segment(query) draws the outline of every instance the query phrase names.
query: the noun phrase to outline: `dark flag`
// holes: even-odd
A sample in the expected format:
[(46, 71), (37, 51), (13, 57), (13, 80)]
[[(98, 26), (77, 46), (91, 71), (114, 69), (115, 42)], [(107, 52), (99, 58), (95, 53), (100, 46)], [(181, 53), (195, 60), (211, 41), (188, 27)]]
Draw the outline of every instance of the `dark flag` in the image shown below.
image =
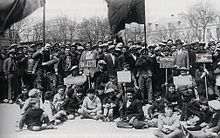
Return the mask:
[(0, 0), (0, 33), (2, 33), (12, 25), (12, 24), (21, 20), (27, 16), (31, 14), (37, 9), (41, 7), (45, 4), (45, 0)]
[(113, 34), (116, 34), (121, 30), (125, 29), (125, 24), (128, 23), (137, 22), (135, 23), (144, 24), (145, 22), (145, 0), (106, 0), (106, 1), (108, 4), (108, 15), (110, 27)]

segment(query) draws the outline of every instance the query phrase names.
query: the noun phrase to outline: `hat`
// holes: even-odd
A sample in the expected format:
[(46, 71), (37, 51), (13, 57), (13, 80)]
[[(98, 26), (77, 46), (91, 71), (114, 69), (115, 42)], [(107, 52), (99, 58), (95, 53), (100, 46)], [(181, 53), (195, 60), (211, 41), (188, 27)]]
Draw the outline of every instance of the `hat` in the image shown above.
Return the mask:
[(208, 101), (207, 98), (203, 97), (202, 96), (199, 100), (200, 103), (206, 105), (208, 105)]
[(179, 67), (179, 70), (183, 70), (187, 71), (189, 70), (185, 67), (181, 67), (180, 69)]
[(14, 48), (18, 46), (17, 44), (12, 44), (9, 48), (9, 50)]
[(80, 46), (79, 47), (78, 45), (77, 50), (84, 50), (84, 47)]
[(112, 88), (110, 88), (105, 91), (106, 94), (114, 92), (114, 89)]
[(163, 48), (163, 51), (170, 51), (170, 48), (167, 46)]
[(57, 90), (62, 89), (64, 89), (64, 91), (66, 87), (63, 85), (58, 85), (57, 88)]
[(180, 40), (182, 39), (177, 39), (175, 42), (175, 44), (183, 44), (185, 43)]
[(30, 48), (34, 48), (36, 45), (35, 44), (31, 44), (30, 47)]
[(108, 44), (106, 43), (102, 43), (104, 44), (99, 45), (99, 47), (108, 47)]
[(159, 42), (159, 46), (163, 46), (162, 47), (166, 46), (166, 43), (165, 42), (161, 42), (160, 44)]
[(160, 48), (162, 47), (158, 46), (154, 49), (155, 53), (156, 51), (160, 51), (162, 49)]
[(126, 93), (130, 93), (134, 94), (135, 92), (135, 91), (132, 87), (128, 87), (130, 88), (127, 88)]
[(211, 100), (213, 101), (209, 101), (208, 104), (209, 106), (215, 110), (220, 110), (220, 101), (216, 100)]
[(8, 54), (16, 53), (15, 49), (10, 49), (8, 52)]
[(155, 45), (149, 45), (148, 48), (154, 48), (158, 46)]
[(36, 89), (31, 89), (28, 94), (29, 96), (30, 97), (31, 97), (38, 93), (38, 90)]
[(178, 38), (175, 42), (176, 45), (181, 44), (185, 44), (179, 39)]
[(142, 46), (138, 45), (136, 45), (136, 49), (138, 50), (142, 49)]
[(53, 97), (53, 92), (51, 91), (46, 91), (44, 95), (44, 99), (47, 100), (51, 100)]
[(132, 45), (129, 49), (130, 50), (135, 50), (137, 48), (136, 45)]
[(103, 60), (99, 60), (98, 63), (100, 65), (106, 65), (106, 62)]
[(130, 65), (126, 62), (125, 62), (121, 65), (124, 67), (128, 66)]
[(29, 102), (29, 105), (36, 104), (36, 103), (40, 103), (40, 99), (36, 98), (31, 98)]
[(208, 43), (208, 46), (216, 45), (214, 41), (212, 41)]
[(76, 64), (75, 66), (71, 66), (73, 67), (69, 70), (72, 71), (78, 68), (78, 66)]
[(156, 99), (160, 97), (162, 94), (161, 92), (156, 92), (154, 96)]
[(116, 48), (122, 48), (123, 44), (124, 43), (120, 42), (116, 45)]
[(116, 47), (114, 45), (110, 45), (108, 48), (108, 50), (114, 49)]
[(87, 94), (89, 93), (93, 94), (91, 93), (95, 93), (95, 89), (90, 88), (90, 89), (87, 90)]
[(7, 50), (8, 48), (8, 46), (1, 46), (2, 51), (3, 50)]

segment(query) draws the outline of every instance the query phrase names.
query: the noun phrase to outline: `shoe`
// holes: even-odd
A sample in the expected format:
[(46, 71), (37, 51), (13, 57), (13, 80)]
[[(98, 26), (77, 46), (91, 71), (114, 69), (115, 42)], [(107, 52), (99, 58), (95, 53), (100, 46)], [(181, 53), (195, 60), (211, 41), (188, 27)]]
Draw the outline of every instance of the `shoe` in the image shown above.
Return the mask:
[(4, 103), (8, 103), (10, 101), (8, 99), (4, 99), (3, 101)]
[(11, 100), (10, 99), (8, 103), (10, 104), (13, 104), (13, 101)]

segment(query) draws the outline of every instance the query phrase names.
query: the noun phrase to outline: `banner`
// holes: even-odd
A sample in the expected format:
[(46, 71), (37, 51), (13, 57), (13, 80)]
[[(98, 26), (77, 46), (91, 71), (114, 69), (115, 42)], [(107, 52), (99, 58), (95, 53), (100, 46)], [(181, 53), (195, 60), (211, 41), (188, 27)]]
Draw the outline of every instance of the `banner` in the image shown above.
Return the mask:
[(145, 22), (145, 0), (106, 0), (106, 1), (108, 5), (108, 17), (111, 30), (113, 34), (116, 34), (121, 30), (125, 29), (125, 24), (128, 23), (137, 22), (135, 23), (144, 24)]
[(131, 72), (129, 71), (118, 71), (117, 74), (117, 78), (119, 83), (128, 83), (126, 82), (130, 83), (131, 81)]
[(174, 58), (172, 57), (163, 57), (165, 58), (161, 58), (160, 61), (160, 68), (173, 68), (174, 66)]
[(89, 59), (85, 60), (81, 60), (79, 63), (79, 67), (82, 68), (96, 68), (97, 64), (96, 66), (96, 60), (94, 59)]
[(7, 29), (14, 23), (19, 21), (23, 19), (34, 12), (36, 10), (41, 7), (45, 4), (45, 0), (0, 0), (0, 33), (4, 32)]
[(193, 82), (192, 80), (192, 76), (191, 75), (188, 75), (184, 76), (178, 76), (174, 77), (176, 76), (173, 77), (173, 81), (176, 87), (178, 88), (182, 86), (192, 86)]
[(213, 62), (212, 59), (212, 54), (208, 53), (198, 53), (200, 54), (196, 54), (196, 63), (212, 63)]

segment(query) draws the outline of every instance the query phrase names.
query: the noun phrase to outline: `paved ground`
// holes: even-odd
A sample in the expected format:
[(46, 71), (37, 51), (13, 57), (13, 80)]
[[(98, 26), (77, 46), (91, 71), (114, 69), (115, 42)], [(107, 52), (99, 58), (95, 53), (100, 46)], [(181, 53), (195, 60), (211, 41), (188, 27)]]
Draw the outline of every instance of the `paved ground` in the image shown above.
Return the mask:
[(112, 138), (116, 137), (123, 138), (154, 138), (154, 137), (153, 133), (155, 129), (136, 130), (134, 129), (121, 129), (117, 128), (115, 123), (113, 122), (104, 122), (92, 120), (82, 120), (78, 118), (74, 120), (70, 120), (58, 126), (56, 130), (46, 130), (38, 132), (33, 132), (26, 130), (20, 131), (22, 132), (16, 132), (17, 129), (16, 124), (16, 120), (18, 120), (19, 116), (19, 109), (17, 105), (13, 104), (0, 104), (0, 125), (1, 123), (0, 132), (0, 138), (33, 138), (39, 138), (37, 137), (43, 138), (47, 138), (60, 137), (64, 138), (68, 137), (68, 138), (72, 137), (77, 138), (75, 137), (80, 137), (87, 138), (85, 137), (98, 138)]

